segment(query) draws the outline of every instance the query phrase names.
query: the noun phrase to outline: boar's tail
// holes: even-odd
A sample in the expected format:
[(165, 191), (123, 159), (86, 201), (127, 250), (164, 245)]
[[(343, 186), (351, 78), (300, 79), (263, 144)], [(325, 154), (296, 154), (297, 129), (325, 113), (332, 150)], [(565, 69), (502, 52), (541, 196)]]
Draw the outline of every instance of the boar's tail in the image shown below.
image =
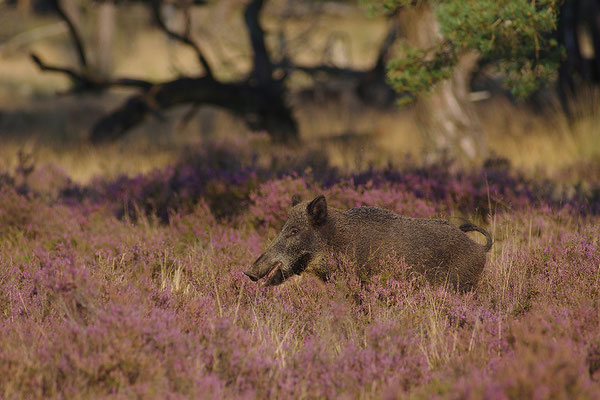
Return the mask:
[(484, 249), (486, 252), (490, 250), (492, 246), (492, 238), (490, 234), (486, 230), (471, 223), (466, 223), (459, 226), (459, 229), (464, 232), (476, 231), (482, 233), (486, 238), (486, 243), (484, 247)]

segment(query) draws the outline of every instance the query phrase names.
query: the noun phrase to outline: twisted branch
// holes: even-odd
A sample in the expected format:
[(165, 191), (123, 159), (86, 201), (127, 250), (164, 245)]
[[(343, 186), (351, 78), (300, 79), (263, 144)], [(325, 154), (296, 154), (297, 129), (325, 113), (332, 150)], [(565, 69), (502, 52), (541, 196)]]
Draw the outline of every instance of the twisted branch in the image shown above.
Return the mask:
[(75, 46), (78, 55), (80, 66), (83, 70), (87, 70), (88, 66), (85, 50), (83, 44), (83, 42), (75, 25), (64, 9), (62, 7), (60, 0), (51, 0), (51, 3), (59, 15), (66, 23), (72, 40)]
[(111, 87), (129, 87), (140, 88), (146, 90), (150, 89), (154, 84), (150, 82), (143, 80), (131, 78), (103, 79), (98, 79), (78, 72), (73, 69), (69, 68), (46, 64), (37, 54), (31, 52), (30, 56), (35, 64), (43, 71), (62, 73), (63, 74), (68, 75), (75, 84), (77, 90), (81, 91), (88, 90), (102, 90)]
[(152, 0), (152, 9), (155, 19), (159, 26), (168, 36), (185, 44), (191, 47), (195, 52), (199, 61), (203, 68), (207, 77), (214, 79), (214, 75), (210, 66), (200, 47), (191, 36), (190, 31), (190, 24), (189, 9), (185, 10), (186, 26), (185, 33), (181, 34), (170, 29), (165, 22), (160, 9), (162, 2), (161, 0)]

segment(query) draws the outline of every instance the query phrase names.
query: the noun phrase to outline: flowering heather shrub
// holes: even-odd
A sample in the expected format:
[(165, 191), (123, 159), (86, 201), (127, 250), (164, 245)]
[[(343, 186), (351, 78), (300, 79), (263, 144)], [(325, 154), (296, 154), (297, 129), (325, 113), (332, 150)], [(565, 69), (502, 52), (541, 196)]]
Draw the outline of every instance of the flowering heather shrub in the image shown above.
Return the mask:
[(32, 220), (32, 215), (34, 211), (34, 202), (28, 201), (27, 197), (18, 193), (13, 187), (7, 186), (0, 186), (0, 198), (3, 204), (0, 210), (0, 235), (8, 235), (12, 230), (22, 229), (25, 227), (30, 227)]
[(267, 181), (259, 185), (258, 189), (250, 194), (250, 206), (248, 211), (255, 217), (258, 223), (267, 226), (278, 228), (282, 221), (286, 220), (292, 197), (294, 194), (305, 197), (311, 196), (311, 191), (308, 186), (312, 186), (313, 194), (316, 186), (311, 182), (296, 176), (288, 176), (281, 179), (275, 179)]
[[(0, 179), (0, 398), (88, 398), (92, 397), (195, 398), (489, 398), (493, 399), (548, 398), (600, 398), (600, 223), (597, 200), (592, 197), (553, 198), (550, 183), (532, 183), (503, 171), (454, 172), (442, 166), (398, 171), (391, 169), (348, 175), (308, 171), (297, 159), (290, 170), (281, 159), (274, 163), (256, 158), (240, 147), (229, 151), (218, 146), (186, 157), (179, 164), (141, 177), (95, 182), (85, 187), (70, 186), (57, 197), (40, 196), (30, 187), (16, 187), (13, 179)], [(292, 193), (308, 198), (320, 192), (337, 208), (376, 204), (410, 216), (433, 217), (459, 214), (478, 219), (496, 239), (478, 288), (467, 295), (429, 286), (421, 276), (412, 275), (403, 263), (387, 259), (367, 280), (351, 259), (331, 258), (336, 267), (328, 283), (304, 274), (278, 287), (262, 288), (242, 274), (284, 222)]]
[[(192, 150), (173, 166), (134, 177), (122, 177), (113, 181), (99, 179), (89, 186), (82, 187), (71, 183), (63, 189), (60, 197), (63, 202), (76, 204), (94, 202), (111, 208), (118, 218), (127, 217), (134, 220), (143, 215), (153, 215), (166, 224), (173, 212), (189, 213), (201, 199), (218, 218), (235, 216), (253, 206), (258, 220), (270, 227), (274, 213), (283, 213), (284, 196), (274, 210), (267, 208), (278, 198), (281, 191), (292, 190), (312, 195), (317, 191), (330, 191), (334, 199), (339, 192), (340, 207), (350, 207), (360, 204), (381, 205), (403, 212), (414, 211), (418, 216), (454, 212), (485, 217), (491, 212), (535, 206), (570, 209), (582, 213), (600, 214), (600, 185), (584, 188), (577, 186), (568, 191), (560, 190), (562, 186), (549, 182), (531, 181), (513, 173), (507, 168), (496, 168), (493, 163), (479, 171), (456, 171), (446, 162), (426, 167), (409, 167), (399, 170), (391, 167), (381, 170), (370, 169), (362, 172), (345, 174), (327, 166), (327, 160), (320, 155), (316, 161), (311, 149), (303, 154), (280, 157), (259, 154), (247, 141), (232, 142), (210, 142), (199, 150)], [(0, 185), (9, 187), (12, 181), (10, 177), (0, 178)], [(32, 188), (21, 185), (18, 190), (28, 193)], [(264, 198), (266, 203), (256, 204), (257, 200)], [(404, 197), (413, 197), (419, 200), (414, 202)], [(285, 192), (288, 197), (295, 193)]]

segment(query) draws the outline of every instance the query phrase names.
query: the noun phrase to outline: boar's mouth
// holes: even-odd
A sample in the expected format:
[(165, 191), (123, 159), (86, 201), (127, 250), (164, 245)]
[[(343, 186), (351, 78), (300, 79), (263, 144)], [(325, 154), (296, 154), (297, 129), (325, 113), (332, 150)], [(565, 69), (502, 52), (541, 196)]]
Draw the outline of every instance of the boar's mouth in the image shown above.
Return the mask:
[[(287, 277), (284, 273), (282, 269), (283, 264), (280, 262), (276, 262), (265, 276), (267, 276), (263, 286), (273, 286), (281, 284), (284, 281), (291, 276), (289, 273)], [(292, 270), (293, 274), (300, 275), (306, 268), (311, 258), (311, 254), (305, 254), (294, 262), (292, 266)]]
[(281, 268), (282, 264), (281, 262), (276, 262), (273, 266), (270, 271), (266, 274), (266, 281), (264, 282), (264, 286), (272, 286), (277, 285), (283, 282), (285, 279)]

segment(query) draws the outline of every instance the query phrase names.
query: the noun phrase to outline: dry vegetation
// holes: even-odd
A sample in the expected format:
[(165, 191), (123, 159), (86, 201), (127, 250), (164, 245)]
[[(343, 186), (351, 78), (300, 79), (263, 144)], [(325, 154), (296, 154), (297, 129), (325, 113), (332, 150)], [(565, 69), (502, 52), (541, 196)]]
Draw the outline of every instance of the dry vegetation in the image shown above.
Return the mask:
[[(217, 109), (203, 109), (187, 124), (181, 123), (185, 108), (168, 113), (168, 121), (149, 121), (118, 143), (94, 147), (86, 141), (86, 130), (97, 115), (122, 99), (121, 94), (54, 97), (53, 91), (67, 88), (62, 78), (38, 73), (22, 51), (5, 53), (0, 60), (0, 355), (0, 398), (94, 398), (98, 397), (189, 398), (490, 398), (495, 399), (600, 398), (600, 189), (600, 120), (598, 92), (582, 96), (579, 114), (570, 125), (557, 107), (534, 113), (530, 107), (498, 99), (477, 103), (491, 155), (508, 159), (513, 166), (452, 163), (427, 163), (411, 109), (380, 112), (357, 104), (350, 98), (314, 104), (299, 103), (297, 113), (304, 145), (294, 149), (271, 145), (266, 134), (248, 132), (243, 124)], [(293, 193), (307, 197), (322, 191), (334, 207), (347, 208), (359, 205), (381, 206), (406, 215), (428, 217), (466, 217), (487, 228), (496, 239), (477, 291), (462, 296), (399, 274), (382, 274), (361, 286), (350, 259), (326, 284), (304, 275), (276, 288), (265, 289), (253, 284), (242, 273), (280, 228)], [(176, 68), (191, 68), (193, 54), (148, 33), (119, 48), (116, 70), (131, 73), (142, 69), (151, 77), (171, 76)], [(63, 36), (32, 44), (41, 55), (69, 59)]]
[[(33, 190), (31, 185), (18, 185), (5, 175), (0, 182), (0, 396), (6, 398), (90, 397), (313, 398), (529, 398), (599, 398), (600, 258), (598, 199), (576, 198), (567, 202), (555, 201), (549, 188), (537, 187), (494, 168), (465, 173), (449, 171), (445, 165), (411, 169), (375, 171), (341, 177), (328, 168), (302, 173), (315, 160), (291, 155), (284, 161), (272, 155), (267, 169), (257, 163), (249, 142), (239, 141), (212, 145), (173, 166), (131, 179), (99, 180), (85, 186), (65, 185), (61, 194)], [(251, 283), (242, 273), (281, 227), (293, 192), (306, 197), (323, 192), (334, 206), (378, 205), (409, 216), (465, 216), (488, 228), (496, 239), (477, 290), (464, 295), (429, 286), (423, 280), (403, 273), (405, 267), (391, 262), (362, 285), (352, 261), (332, 260), (338, 268), (326, 284), (304, 275), (272, 289)], [(55, 172), (42, 168), (47, 180)]]

